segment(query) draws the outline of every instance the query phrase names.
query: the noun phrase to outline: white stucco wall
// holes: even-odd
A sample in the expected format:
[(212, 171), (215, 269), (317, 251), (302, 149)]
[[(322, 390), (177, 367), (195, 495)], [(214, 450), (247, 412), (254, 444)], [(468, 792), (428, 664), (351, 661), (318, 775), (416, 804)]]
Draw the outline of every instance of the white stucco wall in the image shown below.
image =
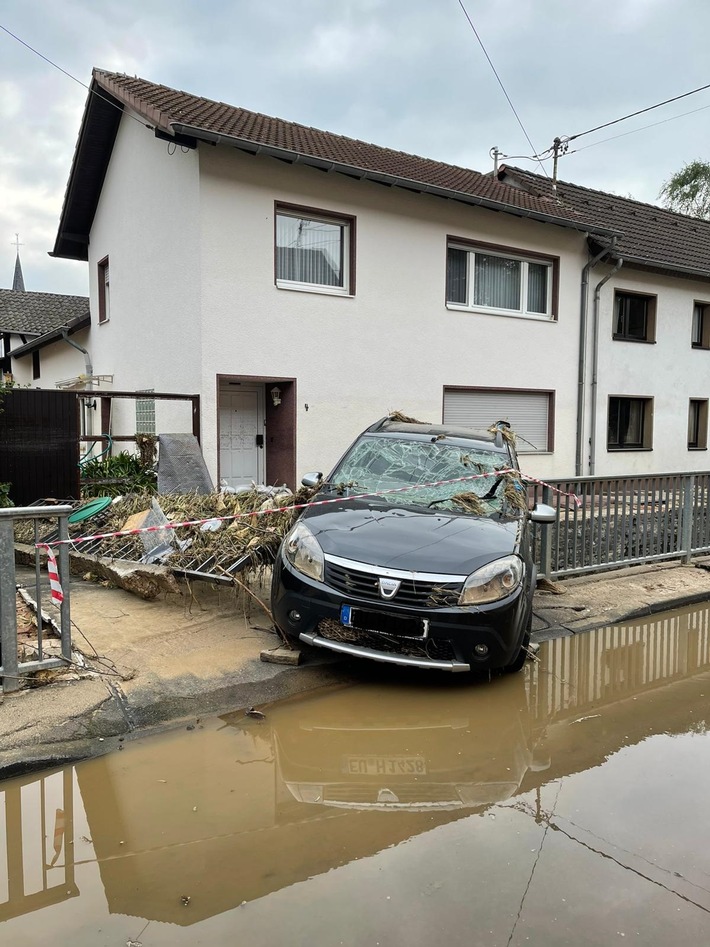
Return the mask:
[[(695, 471), (710, 469), (710, 457), (707, 450), (687, 450), (689, 399), (710, 399), (710, 350), (692, 349), (691, 332), (694, 301), (710, 301), (710, 284), (638, 271), (627, 266), (622, 268), (601, 289), (599, 329), (598, 391), (596, 428), (595, 475), (630, 473)], [(610, 395), (653, 398), (653, 431), (652, 450), (607, 451), (608, 399)], [(655, 344), (612, 339), (615, 289), (657, 296)], [(608, 266), (594, 270), (590, 282), (590, 318), (592, 310), (594, 285), (610, 270)]]
[[(13, 376), (19, 385), (54, 389), (56, 381), (77, 377), (86, 372), (86, 361), (83, 354), (65, 341), (61, 340), (40, 349), (40, 375), (38, 379), (33, 379), (33, 359), (32, 354), (13, 359)], [(89, 345), (90, 329), (84, 329), (71, 336), (72, 340), (86, 349)], [(22, 344), (19, 337), (14, 337), (13, 346), (18, 347)]]
[[(328, 468), (358, 432), (393, 408), (440, 424), (444, 386), (454, 385), (556, 390), (555, 453), (524, 456), (524, 467), (535, 475), (570, 474), (574, 469), (580, 271), (586, 259), (583, 235), (561, 228), (382, 187), (223, 148), (200, 151), (201, 193), (200, 208), (203, 345), (202, 386), (205, 454), (210, 467), (216, 467), (215, 374), (298, 377), (298, 471)], [(557, 322), (448, 310), (445, 305), (446, 234), (561, 256), (558, 318)], [(277, 289), (274, 284), (274, 201), (293, 203), (357, 217), (356, 294), (353, 298)]]
[[(142, 124), (123, 115), (90, 235), (89, 266), (92, 319), (91, 349), (95, 374), (113, 374), (113, 390), (151, 389), (164, 392), (200, 393), (200, 283), (198, 215), (199, 183), (197, 154), (156, 139)], [(159, 432), (188, 432), (192, 430), (189, 402), (157, 402), (156, 419)], [(108, 255), (110, 272), (110, 321), (98, 323), (97, 264)], [(116, 399), (113, 406), (113, 433), (129, 434), (135, 431), (135, 403)]]

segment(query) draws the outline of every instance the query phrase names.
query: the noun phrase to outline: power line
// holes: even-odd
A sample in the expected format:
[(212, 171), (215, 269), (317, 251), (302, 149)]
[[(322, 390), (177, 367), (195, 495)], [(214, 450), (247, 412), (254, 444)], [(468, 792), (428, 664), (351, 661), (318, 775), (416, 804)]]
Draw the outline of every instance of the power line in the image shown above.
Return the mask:
[[(464, 5), (463, 0), (457, 0), (492, 70), (519, 125), (533, 152), (536, 150), (514, 105), (491, 59), (475, 26)], [(542, 162), (538, 162), (546, 175), (548, 174)]]
[(568, 142), (613, 125), (671, 103), (705, 90), (710, 89), (710, 84), (705, 85), (690, 91), (665, 100), (656, 104), (636, 111), (611, 121), (604, 123), (586, 131), (570, 136), (564, 136), (564, 140)]
[(26, 42), (6, 27), (0, 24), (0, 29), (10, 36), (27, 49), (98, 98), (115, 108), (124, 113), (147, 129), (154, 130), (154, 127), (140, 120), (130, 113), (125, 111), (124, 107), (109, 99), (74, 76)]
[(613, 136), (574, 149), (566, 154), (573, 154), (600, 144), (612, 141), (651, 128), (655, 127), (698, 112), (710, 109), (710, 105), (706, 105), (659, 121)]

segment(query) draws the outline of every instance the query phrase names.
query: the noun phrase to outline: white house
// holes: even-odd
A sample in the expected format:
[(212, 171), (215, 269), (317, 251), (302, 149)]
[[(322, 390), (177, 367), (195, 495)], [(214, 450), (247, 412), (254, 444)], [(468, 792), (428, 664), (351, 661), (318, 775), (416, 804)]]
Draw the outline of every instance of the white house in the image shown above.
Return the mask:
[[(326, 470), (360, 430), (393, 408), (432, 422), (484, 425), (507, 417), (518, 433), (524, 471), (541, 478), (594, 471), (597, 475), (707, 468), (707, 387), (702, 385), (706, 323), (703, 306), (710, 277), (710, 223), (691, 221), (703, 251), (691, 255), (687, 219), (643, 204), (567, 185), (552, 193), (536, 176), (504, 168), (498, 178), (257, 114), (127, 76), (95, 70), (68, 184), (53, 255), (89, 261), (92, 323), (86, 342), (95, 375), (113, 378), (114, 389), (200, 393), (203, 453), (215, 481), (293, 483), (305, 470)], [(156, 403), (157, 430), (187, 430), (180, 406)], [(656, 245), (643, 246), (633, 235), (634, 222), (647, 229), (649, 214), (664, 220)], [(112, 426), (135, 431), (132, 406), (115, 407)], [(627, 244), (641, 253), (617, 266)], [(612, 201), (631, 210), (618, 215), (603, 205)], [(623, 338), (657, 345), (623, 344)]]

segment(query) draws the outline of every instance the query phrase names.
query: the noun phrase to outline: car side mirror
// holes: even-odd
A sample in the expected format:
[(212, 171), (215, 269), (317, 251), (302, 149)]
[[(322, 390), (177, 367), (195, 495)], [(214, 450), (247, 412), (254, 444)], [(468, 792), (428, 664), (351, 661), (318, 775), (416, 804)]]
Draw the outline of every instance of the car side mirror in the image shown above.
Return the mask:
[(304, 487), (311, 488), (315, 488), (319, 486), (323, 479), (323, 474), (320, 472), (312, 472), (305, 474), (302, 478), (301, 483)]
[(555, 522), (557, 519), (557, 511), (552, 507), (546, 504), (537, 503), (529, 515), (529, 517), (532, 522), (543, 524), (549, 524)]

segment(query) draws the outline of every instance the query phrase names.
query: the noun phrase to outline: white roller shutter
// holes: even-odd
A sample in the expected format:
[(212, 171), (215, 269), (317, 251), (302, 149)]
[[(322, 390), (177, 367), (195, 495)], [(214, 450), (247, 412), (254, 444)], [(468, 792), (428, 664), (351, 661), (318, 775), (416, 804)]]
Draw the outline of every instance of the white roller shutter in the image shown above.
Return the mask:
[(445, 389), (443, 420), (445, 425), (470, 427), (485, 430), (498, 420), (506, 420), (518, 436), (517, 449), (519, 453), (549, 450), (549, 420), (550, 392), (515, 391), (492, 389), (465, 390)]

